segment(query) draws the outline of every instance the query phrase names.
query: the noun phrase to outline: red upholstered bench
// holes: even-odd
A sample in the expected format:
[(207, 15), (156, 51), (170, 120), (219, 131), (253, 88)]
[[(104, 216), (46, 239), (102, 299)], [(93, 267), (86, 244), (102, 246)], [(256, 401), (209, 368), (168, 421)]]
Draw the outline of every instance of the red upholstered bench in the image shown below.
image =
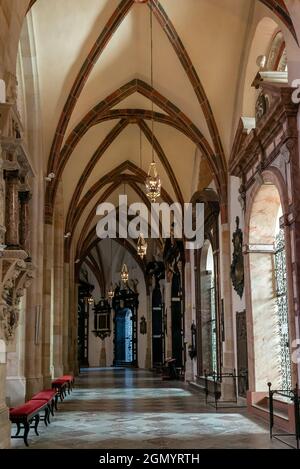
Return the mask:
[(58, 392), (54, 389), (47, 389), (49, 390), (44, 390), (34, 395), (31, 399), (32, 400), (43, 400), (48, 403), (47, 404), (49, 409), (48, 418), (48, 423), (50, 423), (50, 412), (53, 417), (54, 415), (54, 407), (56, 411), (57, 410)]
[(65, 379), (59, 378), (53, 381), (52, 382), (52, 389), (56, 391), (58, 394), (62, 402), (67, 393), (67, 387), (70, 394), (69, 388), (69, 384), (67, 380)]
[(65, 379), (68, 383), (70, 391), (71, 390), (73, 389), (74, 385), (74, 376), (72, 375), (64, 375), (58, 379)]
[[(28, 441), (28, 436), (30, 428), (34, 428), (36, 434), (38, 437), (38, 426), (40, 419), (40, 414), (43, 410), (45, 413), (44, 419), (47, 421), (49, 409), (46, 400), (30, 400), (24, 404), (14, 408), (10, 409), (9, 416), (11, 422), (17, 424), (17, 433), (11, 438), (23, 438), (26, 446), (29, 446)], [(22, 427), (24, 428), (24, 432), (23, 436), (19, 436)], [(34, 424), (32, 427), (31, 424), (34, 420)]]
[(60, 397), (61, 401), (63, 400), (67, 393), (70, 394), (70, 392), (73, 388), (74, 382), (74, 376), (72, 375), (65, 375), (55, 379), (52, 383), (52, 389), (56, 390)]

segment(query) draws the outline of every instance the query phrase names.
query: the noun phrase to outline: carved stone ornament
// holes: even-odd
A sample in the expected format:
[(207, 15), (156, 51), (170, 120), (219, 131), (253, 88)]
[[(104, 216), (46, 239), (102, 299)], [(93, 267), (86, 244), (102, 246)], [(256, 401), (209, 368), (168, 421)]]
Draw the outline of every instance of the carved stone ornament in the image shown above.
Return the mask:
[(231, 278), (233, 286), (238, 295), (242, 298), (244, 289), (244, 271), (243, 246), (243, 235), (242, 231), (239, 227), (239, 217), (236, 217), (236, 230), (233, 234), (233, 238), (232, 240), (234, 248), (233, 254), (233, 258), (231, 266)]
[(111, 331), (107, 331), (109, 330), (105, 331), (93, 331), (94, 335), (102, 340), (106, 340), (104, 339), (111, 336)]
[(256, 103), (255, 110), (256, 121), (259, 122), (262, 117), (265, 116), (268, 110), (269, 106), (268, 97), (263, 93), (265, 92), (261, 92), (258, 98)]
[(285, 143), (281, 148), (280, 150), (280, 154), (282, 159), (285, 164), (288, 164), (290, 161), (290, 150), (289, 146)]
[(0, 326), (5, 340), (9, 342), (14, 340), (17, 327), (19, 323), (20, 309), (20, 301), (25, 292), (25, 289), (28, 288), (33, 278), (33, 267), (30, 263), (26, 263), (23, 259), (17, 258), (10, 258), (8, 257), (4, 259), (1, 294), (0, 311)]
[(1, 305), (0, 314), (0, 318), (5, 339), (8, 341), (13, 341), (15, 336), (15, 332), (19, 322), (19, 308), (17, 307), (9, 306), (5, 303)]

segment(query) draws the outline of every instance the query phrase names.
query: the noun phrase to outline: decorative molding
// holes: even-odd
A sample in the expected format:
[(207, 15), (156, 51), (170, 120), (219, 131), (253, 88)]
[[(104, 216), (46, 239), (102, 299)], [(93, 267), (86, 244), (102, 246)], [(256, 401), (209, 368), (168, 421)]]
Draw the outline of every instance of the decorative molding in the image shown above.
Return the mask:
[(94, 330), (92, 331), (96, 338), (97, 337), (101, 339), (102, 340), (106, 340), (104, 339), (111, 336), (111, 331), (98, 331)]
[[(246, 189), (254, 182), (256, 173), (261, 172), (272, 163), (279, 153), (287, 153), (286, 147), (290, 152), (297, 138), (297, 121), (298, 105), (292, 102), (292, 98), (293, 88), (263, 83), (262, 88), (263, 92), (268, 95), (270, 102), (270, 106), (267, 113), (263, 116), (257, 124), (257, 127), (249, 132), (243, 139), (242, 144), (233, 148), (229, 164), (229, 173), (243, 179)], [(241, 128), (239, 127), (237, 132), (235, 141), (240, 139)], [(252, 175), (248, 177), (249, 172), (252, 171)]]
[(243, 252), (244, 254), (259, 253), (269, 253), (274, 254), (274, 244), (245, 244), (243, 247)]
[(3, 256), (1, 259), (2, 265), (2, 276), (0, 284), (0, 296), (1, 300), (0, 307), (0, 330), (3, 334), (6, 341), (10, 342), (14, 340), (16, 331), (19, 321), (20, 312), (19, 308), (21, 297), (25, 294), (25, 290), (29, 287), (34, 277), (34, 268), (32, 264), (25, 262), (28, 254), (23, 251), (4, 251)]

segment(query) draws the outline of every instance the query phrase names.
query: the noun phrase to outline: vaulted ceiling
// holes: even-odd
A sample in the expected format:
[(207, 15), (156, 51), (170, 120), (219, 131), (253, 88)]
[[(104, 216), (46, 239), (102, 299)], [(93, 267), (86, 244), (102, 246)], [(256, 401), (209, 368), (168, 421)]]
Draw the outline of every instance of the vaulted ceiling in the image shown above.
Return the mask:
[[(154, 133), (153, 142), (163, 185), (162, 200), (188, 202), (201, 184), (209, 185), (213, 179), (221, 198), (226, 196), (226, 167), (232, 142), (232, 126), (236, 104), (240, 67), (254, 2), (250, 0), (158, 0), (137, 2), (131, 0), (37, 0), (31, 2), (37, 57), (41, 104), (45, 167), (45, 173), (54, 172), (57, 178), (48, 187), (46, 204), (51, 218), (58, 182), (62, 179), (66, 230), (72, 233), (72, 241), (83, 248), (86, 237), (96, 222), (95, 209), (99, 201), (117, 201), (117, 195), (125, 190), (130, 202), (143, 199), (143, 183), (151, 158), (152, 131), (151, 127), (151, 101), (154, 101)], [(284, 2), (280, 0), (256, 0), (264, 9), (270, 8), (294, 35), (294, 30)], [(153, 89), (150, 85), (150, 12), (153, 7)]]

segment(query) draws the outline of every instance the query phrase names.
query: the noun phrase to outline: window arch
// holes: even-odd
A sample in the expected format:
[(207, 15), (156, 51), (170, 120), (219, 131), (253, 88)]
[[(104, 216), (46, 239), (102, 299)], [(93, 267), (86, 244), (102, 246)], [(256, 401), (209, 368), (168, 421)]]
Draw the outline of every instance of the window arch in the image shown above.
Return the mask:
[(274, 388), (281, 389), (289, 389), (291, 385), (291, 356), (289, 335), (288, 304), (288, 290), (285, 242), (285, 233), (280, 223), (282, 214), (282, 209), (280, 197), (277, 187), (273, 184), (268, 183), (261, 186), (255, 196), (251, 209), (249, 223), (249, 261), (251, 292), (252, 320), (252, 335), (254, 358), (254, 380), (253, 385), (256, 391), (265, 391), (267, 382), (272, 382)]
[(285, 41), (282, 31), (277, 31), (273, 37), (269, 49), (268, 54), (266, 58), (266, 64), (265, 69), (269, 71), (276, 71), (283, 72), (288, 71), (287, 60), (287, 53)]
[(201, 312), (201, 322), (200, 327), (201, 333), (202, 355), (202, 371), (206, 370), (208, 372), (218, 372), (218, 343), (217, 298), (218, 298), (216, 286), (217, 279), (215, 262), (212, 244), (209, 239), (206, 239), (201, 253), (200, 270), (200, 284), (201, 302), (200, 306)]

